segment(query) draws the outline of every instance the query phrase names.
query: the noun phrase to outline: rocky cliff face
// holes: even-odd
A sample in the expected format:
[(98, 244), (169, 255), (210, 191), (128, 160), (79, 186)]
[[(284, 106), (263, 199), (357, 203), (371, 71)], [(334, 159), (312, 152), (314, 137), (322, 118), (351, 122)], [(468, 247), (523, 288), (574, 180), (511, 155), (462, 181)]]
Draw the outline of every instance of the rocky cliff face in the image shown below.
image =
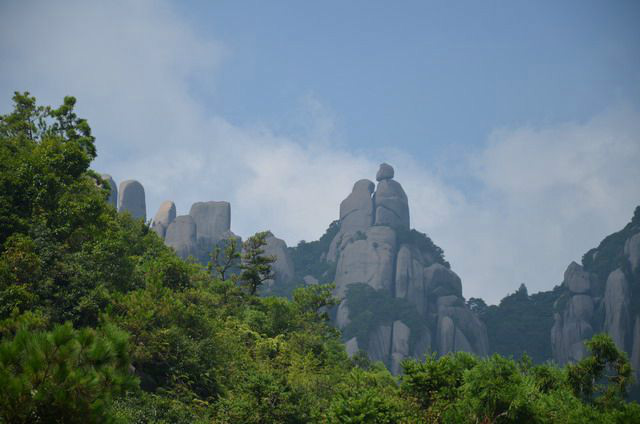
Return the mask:
[(583, 256), (582, 265), (572, 262), (566, 270), (562, 286), (563, 293), (555, 304), (554, 325), (551, 331), (551, 338), (554, 360), (560, 363), (574, 362), (583, 358), (586, 353), (583, 342), (597, 332), (606, 332), (612, 337), (618, 347), (626, 351), (631, 359), (633, 369), (640, 370), (640, 207), (638, 207), (632, 220), (624, 229), (604, 239), (596, 249), (592, 249)]
[[(336, 295), (343, 299), (337, 310), (335, 323), (346, 333), (348, 350), (353, 353), (359, 349), (365, 350), (371, 359), (383, 361), (396, 374), (400, 368), (400, 361), (406, 357), (420, 357), (429, 351), (441, 354), (457, 351), (465, 351), (483, 355), (489, 350), (485, 326), (465, 305), (460, 279), (442, 258), (439, 250), (426, 236), (410, 229), (408, 198), (399, 182), (394, 180), (394, 170), (389, 164), (382, 164), (377, 174), (377, 186), (370, 180), (361, 180), (356, 182), (351, 193), (340, 205), (339, 230), (331, 242), (325, 260), (335, 264)], [(367, 305), (362, 305), (363, 296), (367, 296), (369, 304), (394, 304), (384, 315), (382, 310), (366, 310)], [(369, 313), (371, 319), (362, 319)]]
[[(395, 373), (400, 372), (400, 362), (407, 357), (420, 357), (429, 352), (441, 354), (457, 351), (466, 351), (484, 355), (489, 351), (485, 325), (465, 306), (460, 278), (451, 270), (442, 255), (442, 251), (423, 234), (411, 229), (407, 196), (400, 183), (394, 180), (394, 170), (389, 164), (382, 164), (376, 176), (377, 184), (365, 179), (356, 182), (351, 193), (340, 205), (340, 217), (320, 240), (308, 243), (302, 242), (295, 248), (288, 248), (285, 242), (269, 232), (264, 254), (277, 258), (273, 264), (274, 280), (267, 283), (263, 294), (288, 295), (296, 286), (335, 281), (337, 296), (343, 299), (336, 311), (335, 322), (345, 333), (347, 350), (351, 355), (361, 349), (367, 352), (371, 359), (382, 361)], [(229, 238), (239, 238), (230, 230), (231, 210), (229, 202), (194, 202), (188, 215), (176, 216), (176, 205), (171, 201), (164, 201), (154, 217), (150, 227), (182, 258), (192, 256), (205, 265), (213, 248)], [(144, 189), (139, 182), (132, 180), (122, 182), (119, 193), (112, 178), (105, 176), (111, 187), (111, 199), (118, 197), (117, 203), (119, 211), (128, 211), (135, 217), (146, 217)]]

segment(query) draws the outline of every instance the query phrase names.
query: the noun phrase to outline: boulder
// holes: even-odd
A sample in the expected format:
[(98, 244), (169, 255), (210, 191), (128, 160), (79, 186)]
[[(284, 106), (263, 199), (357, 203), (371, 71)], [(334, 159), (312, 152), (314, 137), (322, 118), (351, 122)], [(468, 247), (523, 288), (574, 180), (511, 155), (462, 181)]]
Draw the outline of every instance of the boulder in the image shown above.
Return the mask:
[(378, 182), (384, 180), (392, 179), (394, 176), (394, 168), (390, 165), (386, 163), (382, 163), (379, 168), (376, 175), (376, 179)]
[[(583, 342), (593, 335), (593, 328), (591, 322), (593, 318), (594, 314), (595, 303), (592, 297), (586, 294), (571, 294), (563, 311), (554, 313), (554, 324), (551, 331), (551, 339), (553, 355), (556, 362), (563, 364), (570, 362), (575, 362), (581, 360), (587, 353), (586, 349)], [(565, 278), (565, 282), (570, 280)]]
[(176, 208), (174, 202), (170, 201), (164, 201), (160, 206), (153, 220), (151, 227), (161, 238), (164, 238), (168, 227), (175, 219), (176, 215)]
[(572, 293), (586, 293), (590, 291), (591, 287), (590, 275), (581, 266), (575, 262), (572, 262), (565, 271), (564, 276), (564, 283)]
[(409, 347), (410, 331), (409, 327), (400, 320), (396, 320), (393, 324), (392, 331), (393, 336), (392, 351), (400, 353), (406, 356), (409, 355)]
[(107, 174), (102, 174), (101, 177), (105, 180), (106, 180), (109, 185), (110, 191), (110, 193), (107, 201), (110, 204), (115, 208), (117, 208), (118, 194), (117, 186), (114, 180), (111, 175)]
[(337, 295), (342, 298), (345, 294), (347, 285), (355, 283), (365, 283), (377, 290), (386, 290), (392, 295), (393, 285), (394, 263), (396, 251), (396, 235), (394, 230), (388, 227), (370, 227), (362, 236), (350, 240), (339, 256), (336, 271), (335, 279)]
[[(273, 283), (278, 284), (287, 284), (293, 281), (294, 275), (294, 265), (290, 253), (284, 240), (277, 238), (270, 231), (265, 239), (266, 243), (263, 248), (264, 252), (263, 255), (268, 256), (275, 257), (275, 261), (272, 265), (272, 271), (274, 275)], [(271, 283), (267, 282), (268, 286)]]
[(127, 180), (120, 183), (118, 202), (118, 212), (129, 212), (134, 218), (146, 220), (146, 209), (145, 192), (143, 187), (137, 180)]
[(210, 201), (208, 202), (197, 202), (193, 204), (190, 210), (189, 215), (193, 217), (195, 223), (197, 228), (197, 237), (198, 243), (208, 246), (212, 246), (217, 242), (224, 239), (224, 235), (230, 231), (231, 212), (229, 202), (223, 201)]
[(392, 331), (391, 365), (391, 372), (395, 375), (399, 375), (402, 369), (400, 362), (410, 355), (409, 347), (410, 331), (409, 327), (399, 320), (393, 322)]
[(327, 254), (327, 260), (333, 262), (337, 261), (338, 252), (343, 241), (358, 232), (365, 232), (373, 223), (373, 216), (374, 212), (372, 194), (375, 188), (374, 183), (367, 179), (363, 179), (356, 182), (353, 187), (351, 194), (340, 203), (340, 229), (332, 241)]
[(401, 185), (393, 179), (383, 179), (378, 184), (374, 195), (375, 217), (375, 225), (383, 225), (406, 230), (409, 230), (410, 226), (409, 210), (407, 197)]
[(462, 297), (462, 286), (460, 278), (452, 271), (441, 264), (436, 263), (424, 269), (424, 276), (427, 294), (436, 297), (451, 295)]
[(448, 316), (439, 316), (437, 324), (437, 337), (438, 351), (439, 355), (444, 355), (454, 351), (455, 333), (455, 326), (453, 320)]
[(463, 299), (456, 296), (451, 295), (442, 297), (437, 300), (438, 310), (438, 323), (443, 322), (445, 317), (450, 318), (455, 328), (454, 336), (446, 332), (447, 337), (453, 337), (453, 339), (445, 338), (445, 346), (439, 346), (439, 351), (465, 351), (474, 353), (482, 356), (488, 354), (489, 350), (488, 339), (485, 326), (479, 318), (465, 306)]
[(445, 295), (447, 296), (442, 296), (437, 299), (436, 303), (439, 313), (447, 308), (455, 306), (461, 307), (465, 305), (463, 299), (455, 295)]
[(190, 256), (198, 257), (198, 252), (196, 234), (196, 224), (192, 216), (189, 215), (177, 216), (174, 221), (167, 228), (165, 236), (165, 244), (170, 247), (172, 247), (181, 258), (186, 258)]
[(620, 349), (625, 349), (626, 336), (629, 332), (630, 321), (629, 316), (629, 304), (630, 294), (629, 285), (625, 276), (622, 270), (619, 268), (612, 272), (607, 279), (605, 290), (604, 302), (605, 308), (605, 318), (604, 329), (609, 334)]
[(627, 257), (630, 263), (632, 272), (637, 272), (640, 268), (640, 233), (636, 233), (627, 240), (624, 247), (624, 253)]
[(406, 299), (415, 306), (418, 312), (422, 315), (426, 315), (426, 311), (427, 299), (425, 291), (424, 274), (424, 265), (422, 262), (422, 256), (416, 248), (404, 243), (398, 251), (396, 262), (395, 297)]
[(340, 203), (340, 227), (342, 231), (350, 234), (359, 230), (364, 231), (373, 224), (373, 202), (372, 195), (375, 189), (374, 183), (366, 179), (362, 179), (355, 183), (351, 194)]

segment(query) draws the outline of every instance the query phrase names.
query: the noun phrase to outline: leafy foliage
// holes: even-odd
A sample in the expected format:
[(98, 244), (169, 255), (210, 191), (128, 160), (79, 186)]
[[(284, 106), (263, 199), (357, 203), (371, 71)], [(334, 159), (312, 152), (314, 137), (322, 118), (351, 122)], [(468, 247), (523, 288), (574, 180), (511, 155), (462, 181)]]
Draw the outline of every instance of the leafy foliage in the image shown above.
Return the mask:
[(513, 355), (517, 360), (526, 354), (532, 358), (534, 362), (541, 363), (551, 359), (552, 355), (549, 336), (554, 322), (553, 315), (554, 303), (562, 294), (559, 286), (553, 290), (529, 295), (525, 286), (521, 285), (520, 289), (502, 299), (498, 305), (487, 306), (482, 299), (471, 298), (467, 302), (471, 310), (475, 312), (486, 325), (490, 348), (494, 352), (504, 356)]
[(106, 326), (98, 332), (91, 329), (75, 330), (69, 324), (55, 326), (52, 331), (30, 331), (24, 328), (18, 330), (14, 337), (3, 340), (0, 346), (0, 421), (10, 423), (77, 423), (109, 421), (108, 407), (111, 397), (135, 386), (135, 379), (129, 372), (127, 335), (114, 327)]
[[(382, 365), (360, 355), (348, 359), (338, 331), (328, 322), (328, 312), (335, 304), (332, 285), (316, 285), (291, 291), (290, 298), (256, 296), (257, 290), (270, 273), (271, 259), (261, 256), (265, 234), (254, 235), (244, 247), (240, 276), (229, 274), (226, 260), (217, 254), (209, 268), (179, 259), (142, 221), (118, 214), (106, 201), (108, 194), (105, 182), (87, 167), (96, 154), (88, 124), (73, 113), (74, 100), (68, 97), (58, 110), (39, 106), (27, 93), (14, 96), (15, 111), (0, 118), (0, 423), (76, 422), (171, 423), (252, 423), (575, 422), (638, 422), (638, 404), (622, 402), (631, 372), (626, 358), (605, 338), (594, 339), (593, 356), (567, 370), (494, 356), (482, 359), (461, 353), (422, 361), (406, 360), (400, 384)], [(346, 330), (365, 335), (371, 321), (400, 319), (412, 326), (419, 326), (419, 317), (410, 314), (414, 309), (378, 292), (355, 286), (357, 297), (349, 300), (356, 326)], [(307, 261), (329, 245), (335, 226), (316, 244), (299, 249), (298, 260)], [(237, 251), (221, 253), (236, 262)], [(372, 304), (380, 314), (370, 316)], [(617, 371), (609, 376), (607, 365)]]
[(331, 242), (340, 229), (339, 221), (333, 221), (323, 235), (317, 241), (307, 242), (303, 240), (295, 247), (289, 247), (295, 270), (295, 276), (294, 281), (300, 283), (307, 274), (317, 278), (320, 283), (328, 283), (332, 281), (335, 276), (335, 268), (322, 257), (329, 249)]
[(449, 262), (444, 259), (444, 251), (438, 246), (425, 234), (413, 229), (409, 230), (403, 229), (397, 229), (397, 241), (398, 245), (405, 244), (409, 244), (415, 246), (426, 256), (430, 258), (432, 262), (441, 264), (447, 268), (451, 268)]

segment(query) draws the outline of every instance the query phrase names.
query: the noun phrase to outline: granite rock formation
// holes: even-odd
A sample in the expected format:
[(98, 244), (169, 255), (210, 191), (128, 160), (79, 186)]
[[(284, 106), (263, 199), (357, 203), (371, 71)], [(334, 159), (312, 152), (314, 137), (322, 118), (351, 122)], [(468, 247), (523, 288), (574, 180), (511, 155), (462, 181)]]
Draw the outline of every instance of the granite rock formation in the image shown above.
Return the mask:
[(166, 245), (173, 248), (180, 257), (185, 258), (192, 256), (197, 257), (199, 254), (197, 240), (197, 228), (196, 223), (192, 216), (188, 215), (184, 215), (180, 216), (177, 216), (174, 221), (170, 224), (166, 230), (165, 241)]
[(120, 183), (118, 198), (118, 212), (128, 212), (135, 218), (141, 218), (146, 221), (146, 207), (145, 192), (142, 184), (135, 180), (127, 180)]
[(394, 180), (394, 170), (389, 164), (382, 164), (376, 176), (377, 188), (369, 179), (356, 182), (351, 193), (340, 205), (340, 228), (330, 245), (324, 260), (335, 264), (336, 295), (343, 300), (336, 310), (335, 323), (348, 334), (353, 323), (353, 311), (349, 304), (351, 287), (363, 284), (372, 289), (375, 294), (410, 306), (418, 319), (410, 323), (390, 317), (376, 325), (362, 340), (351, 336), (346, 343), (351, 354), (359, 348), (366, 351), (371, 359), (383, 361), (395, 374), (400, 373), (400, 362), (406, 357), (420, 357), (429, 352), (436, 352), (442, 355), (453, 351), (466, 351), (484, 355), (488, 352), (487, 334), (483, 324), (465, 305), (460, 278), (448, 266), (446, 262), (435, 260), (426, 242), (418, 242), (428, 238), (410, 229), (408, 199), (400, 183)]
[(151, 227), (158, 235), (159, 237), (164, 238), (168, 227), (175, 220), (176, 216), (176, 208), (174, 202), (169, 200), (163, 202), (160, 206), (152, 222)]
[(266, 282), (266, 286), (272, 286), (274, 283), (287, 285), (293, 282), (295, 271), (292, 258), (285, 241), (276, 237), (269, 231), (266, 240), (266, 244), (263, 249), (264, 251), (264, 256), (275, 258), (275, 260), (272, 264), (272, 271), (274, 278)]
[(102, 174), (102, 178), (108, 182), (110, 189), (110, 193), (108, 199), (108, 203), (110, 204), (115, 208), (117, 208), (118, 196), (118, 192), (116, 183), (110, 174)]
[(607, 332), (619, 348), (627, 352), (636, 371), (640, 369), (640, 294), (640, 270), (638, 266), (640, 250), (640, 207), (638, 207), (632, 220), (624, 229), (605, 238), (596, 249), (592, 249), (583, 256), (582, 265), (572, 262), (566, 270), (561, 288), (563, 292), (555, 304), (554, 325), (551, 331), (551, 338), (554, 360), (561, 364), (578, 361), (587, 354), (583, 342), (597, 332)]

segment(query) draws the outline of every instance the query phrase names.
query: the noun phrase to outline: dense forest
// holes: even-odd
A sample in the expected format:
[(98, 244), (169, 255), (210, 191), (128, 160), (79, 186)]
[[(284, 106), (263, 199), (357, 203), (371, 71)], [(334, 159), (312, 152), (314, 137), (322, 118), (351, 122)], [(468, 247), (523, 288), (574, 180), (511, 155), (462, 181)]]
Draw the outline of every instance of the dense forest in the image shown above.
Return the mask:
[[(259, 296), (262, 283), (270, 277), (270, 258), (261, 256), (265, 232), (246, 239), (243, 247), (231, 245), (213, 254), (209, 266), (181, 260), (143, 221), (118, 212), (107, 203), (108, 185), (90, 166), (97, 153), (89, 124), (74, 113), (75, 98), (67, 97), (59, 108), (39, 106), (28, 93), (15, 93), (14, 110), (0, 118), (0, 422), (5, 423), (413, 423), (580, 423), (587, 422), (618, 423), (640, 422), (640, 405), (625, 400), (633, 376), (627, 357), (606, 335), (596, 335), (586, 344), (591, 355), (562, 369), (550, 363), (537, 364), (524, 354), (514, 359), (496, 354), (483, 358), (464, 353), (404, 360), (402, 374), (395, 378), (381, 363), (373, 363), (361, 352), (349, 358), (341, 341), (341, 335), (329, 322), (328, 311), (336, 303), (330, 283), (294, 289), (290, 297)], [(295, 260), (302, 263), (315, 254), (316, 245), (309, 243)], [(531, 313), (549, 307), (547, 299), (537, 299), (528, 307)], [(509, 303), (529, 302), (527, 293), (516, 293)], [(347, 331), (357, 332), (370, 321), (364, 317)], [(385, 299), (374, 299), (384, 313)], [(543, 346), (534, 359), (548, 354)], [(486, 320), (491, 319), (491, 308), (485, 311)], [(499, 354), (513, 348), (497, 347)], [(520, 343), (515, 333), (511, 343)], [(331, 275), (329, 269), (317, 273)]]

